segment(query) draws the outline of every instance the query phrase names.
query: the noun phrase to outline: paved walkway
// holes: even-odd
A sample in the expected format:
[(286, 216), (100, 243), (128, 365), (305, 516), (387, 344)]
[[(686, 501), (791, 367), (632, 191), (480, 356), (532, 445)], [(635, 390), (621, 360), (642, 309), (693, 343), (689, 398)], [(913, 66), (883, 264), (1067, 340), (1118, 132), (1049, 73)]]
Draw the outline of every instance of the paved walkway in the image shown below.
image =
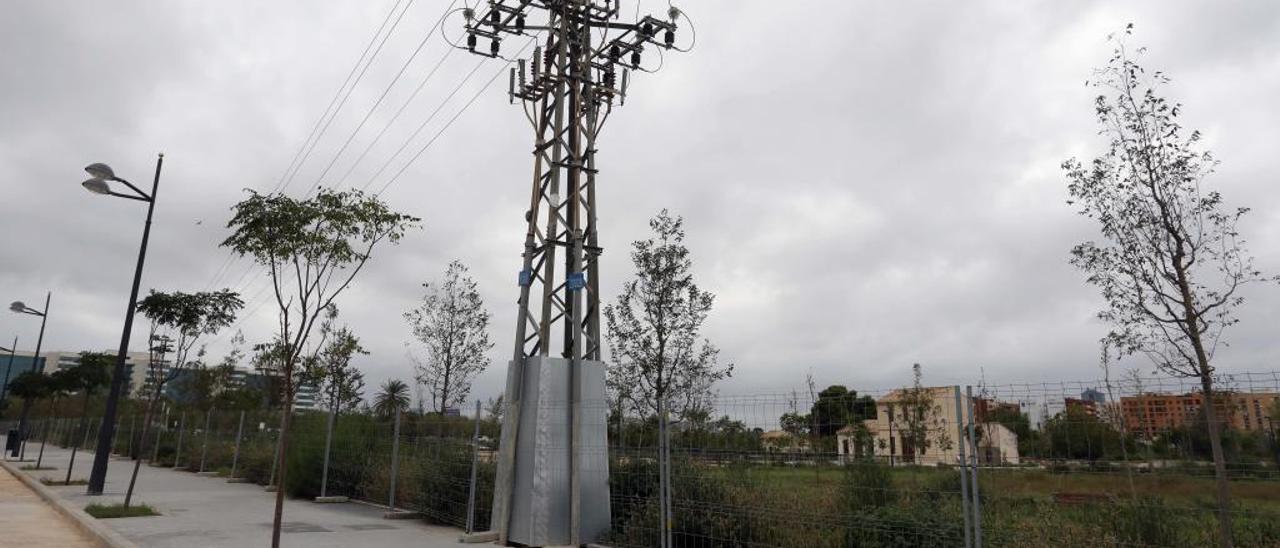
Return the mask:
[[(103, 522), (143, 548), (167, 548), (268, 546), (270, 542), (274, 495), (253, 484), (229, 484), (223, 478), (201, 477), (191, 473), (151, 467), (144, 463), (140, 471), (133, 501), (152, 505), (162, 516), (108, 519)], [(283, 546), (332, 547), (403, 547), (454, 548), (468, 546), (457, 542), (460, 531), (454, 528), (433, 526), (417, 520), (387, 520), (382, 518), (383, 509), (360, 504), (321, 504), (300, 500), (286, 500), (282, 541)], [(121, 503), (133, 462), (113, 458), (110, 464), (104, 496), (85, 496), (85, 486), (54, 487), (61, 497), (80, 507), (93, 503)], [(58, 470), (28, 473), (63, 480), (70, 451), (47, 447), (44, 462)], [(81, 451), (77, 455), (73, 479), (87, 479), (93, 453)], [(36, 529), (23, 521), (0, 536), (0, 546), (7, 546), (11, 538), (8, 531)], [(22, 542), (23, 546), (39, 546), (39, 543)], [(78, 546), (74, 544), (55, 544), (59, 546)]]
[(72, 522), (6, 470), (0, 468), (0, 532), (0, 547), (47, 547), (92, 548), (97, 546), (96, 540), (86, 535)]

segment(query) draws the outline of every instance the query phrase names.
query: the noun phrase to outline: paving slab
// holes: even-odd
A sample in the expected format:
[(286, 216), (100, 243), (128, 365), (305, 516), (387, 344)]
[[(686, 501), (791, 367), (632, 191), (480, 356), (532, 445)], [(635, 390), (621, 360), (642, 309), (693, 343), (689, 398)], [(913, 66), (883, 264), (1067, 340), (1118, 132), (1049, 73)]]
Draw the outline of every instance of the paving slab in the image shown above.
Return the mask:
[[(257, 485), (229, 483), (223, 478), (198, 476), (194, 473), (144, 466), (140, 468), (133, 501), (151, 505), (161, 516), (107, 519), (102, 522), (142, 548), (190, 548), (194, 546), (221, 548), (269, 545), (275, 496)], [(282, 533), (282, 546), (325, 548), (372, 547), (459, 548), (467, 545), (459, 542), (461, 531), (455, 528), (431, 525), (417, 520), (387, 520), (382, 517), (386, 509), (362, 504), (316, 504), (308, 500), (286, 500)], [(133, 467), (131, 461), (112, 460), (109, 465), (104, 495), (91, 497), (85, 494), (85, 486), (52, 486), (59, 497), (81, 508), (92, 503), (121, 503)], [(33, 477), (64, 478), (70, 451), (46, 447), (45, 461), (62, 470), (25, 472)], [(87, 479), (93, 453), (82, 451), (77, 454), (74, 479)], [(35, 529), (21, 522), (14, 525), (18, 530)], [(51, 546), (80, 546), (75, 544), (47, 544)], [(23, 542), (22, 546), (43, 546)]]
[(47, 502), (6, 470), (0, 468), (0, 529), (3, 533), (0, 546), (35, 547), (93, 548), (98, 546), (98, 540), (86, 534), (68, 518), (57, 511)]

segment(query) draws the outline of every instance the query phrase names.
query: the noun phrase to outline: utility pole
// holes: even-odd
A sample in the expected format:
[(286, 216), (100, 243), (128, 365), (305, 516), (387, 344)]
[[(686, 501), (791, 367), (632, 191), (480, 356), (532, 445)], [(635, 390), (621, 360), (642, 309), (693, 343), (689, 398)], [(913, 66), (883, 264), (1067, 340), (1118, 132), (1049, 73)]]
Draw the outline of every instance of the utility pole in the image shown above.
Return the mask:
[[(518, 276), (520, 292), (513, 356), (508, 376), (491, 527), (482, 537), (534, 546), (589, 543), (609, 527), (608, 465), (604, 394), (604, 365), (601, 359), (598, 220), (596, 205), (596, 140), (614, 107), (624, 105), (631, 73), (656, 71), (666, 50), (688, 51), (676, 45), (677, 22), (688, 17), (672, 6), (664, 19), (647, 15), (634, 22), (622, 22), (619, 0), (489, 0), (483, 9), (464, 8), (466, 49), (473, 54), (515, 62), (510, 71), (508, 97), (513, 104), (518, 98), (535, 132), (533, 175), (521, 269)], [(529, 59), (508, 59), (502, 56), (502, 43), (505, 38), (533, 36), (540, 44)]]

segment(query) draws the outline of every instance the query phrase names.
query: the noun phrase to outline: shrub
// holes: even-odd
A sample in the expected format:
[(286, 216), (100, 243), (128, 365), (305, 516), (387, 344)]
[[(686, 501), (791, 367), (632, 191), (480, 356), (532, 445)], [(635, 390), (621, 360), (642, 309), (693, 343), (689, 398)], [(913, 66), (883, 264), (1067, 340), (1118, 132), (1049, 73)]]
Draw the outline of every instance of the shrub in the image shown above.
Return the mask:
[(871, 462), (859, 462), (847, 466), (843, 476), (841, 492), (841, 510), (848, 514), (854, 514), (869, 509), (879, 508), (893, 503), (897, 497), (897, 492), (894, 488), (890, 471), (887, 467)]

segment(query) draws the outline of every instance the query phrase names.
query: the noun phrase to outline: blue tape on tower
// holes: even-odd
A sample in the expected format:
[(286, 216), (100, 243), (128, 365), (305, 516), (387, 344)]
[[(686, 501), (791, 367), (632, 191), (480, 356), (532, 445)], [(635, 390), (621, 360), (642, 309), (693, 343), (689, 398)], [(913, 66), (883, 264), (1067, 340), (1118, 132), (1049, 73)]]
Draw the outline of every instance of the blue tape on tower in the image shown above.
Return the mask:
[(520, 271), (518, 279), (518, 283), (521, 287), (530, 286), (532, 279), (532, 272), (527, 269)]
[(567, 282), (568, 288), (575, 291), (584, 288), (586, 284), (586, 278), (585, 273), (581, 272), (570, 273)]

